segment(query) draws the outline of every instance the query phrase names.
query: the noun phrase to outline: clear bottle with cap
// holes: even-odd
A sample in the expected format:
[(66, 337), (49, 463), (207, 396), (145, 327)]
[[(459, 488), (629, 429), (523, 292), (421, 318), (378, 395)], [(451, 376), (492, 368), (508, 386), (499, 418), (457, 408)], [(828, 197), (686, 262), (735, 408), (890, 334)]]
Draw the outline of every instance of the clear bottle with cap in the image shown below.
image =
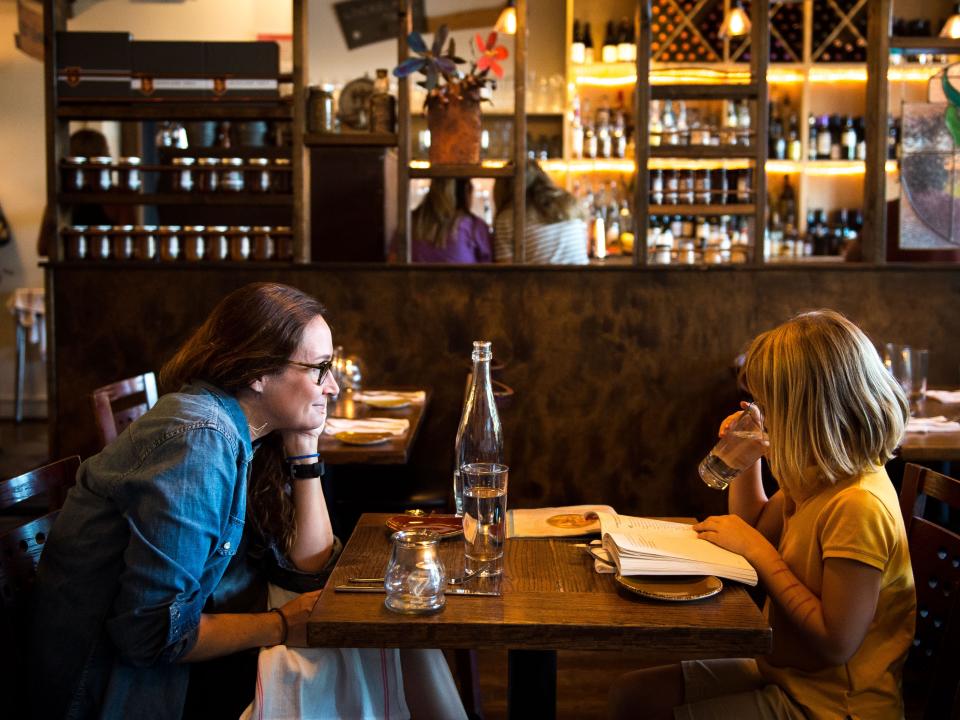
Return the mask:
[(473, 365), (471, 385), (463, 409), (455, 441), (455, 463), (453, 485), (456, 515), (463, 516), (463, 483), (460, 473), (461, 466), (473, 463), (503, 463), (504, 459), (502, 429), (494, 398), (490, 369), (492, 358), (492, 345), (490, 341), (478, 340), (473, 343), (472, 359)]

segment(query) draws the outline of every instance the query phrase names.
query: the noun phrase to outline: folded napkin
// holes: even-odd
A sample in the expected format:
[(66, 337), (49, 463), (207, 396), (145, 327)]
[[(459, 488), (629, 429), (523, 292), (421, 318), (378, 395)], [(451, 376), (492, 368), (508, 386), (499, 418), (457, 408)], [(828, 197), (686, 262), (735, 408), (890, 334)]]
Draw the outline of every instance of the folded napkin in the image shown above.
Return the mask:
[(405, 434), (409, 427), (409, 420), (401, 418), (374, 418), (360, 419), (328, 418), (324, 430), (325, 434), (334, 435), (341, 431), (362, 432), (386, 432), (398, 436)]
[(936, 417), (918, 418), (910, 418), (907, 424), (907, 431), (919, 433), (942, 432), (955, 432), (960, 431), (960, 422), (948, 420), (945, 416), (934, 416)]
[(394, 401), (403, 400), (415, 403), (424, 403), (426, 395), (425, 391), (361, 391), (352, 393), (355, 401), (364, 402), (368, 399), (384, 401)]
[(927, 390), (926, 396), (945, 404), (960, 403), (960, 390), (953, 391), (945, 390)]

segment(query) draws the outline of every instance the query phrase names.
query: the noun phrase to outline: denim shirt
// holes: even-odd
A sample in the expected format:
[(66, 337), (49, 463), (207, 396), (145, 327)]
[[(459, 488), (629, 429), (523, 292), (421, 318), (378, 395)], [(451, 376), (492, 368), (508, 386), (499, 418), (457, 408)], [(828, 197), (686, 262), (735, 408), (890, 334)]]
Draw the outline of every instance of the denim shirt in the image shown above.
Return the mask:
[(322, 586), (322, 576), (298, 573), (271, 542), (253, 549), (256, 539), (244, 535), (248, 473), (254, 452), (245, 416), (235, 398), (210, 385), (198, 382), (166, 396), (99, 454), (84, 462), (43, 550), (38, 571), (32, 674), (44, 684), (32, 695), (41, 701), (40, 717), (180, 718), (189, 677), (189, 664), (177, 663), (196, 643), (201, 613), (264, 610), (264, 576), (299, 576), (299, 582), (279, 582), (298, 592)]

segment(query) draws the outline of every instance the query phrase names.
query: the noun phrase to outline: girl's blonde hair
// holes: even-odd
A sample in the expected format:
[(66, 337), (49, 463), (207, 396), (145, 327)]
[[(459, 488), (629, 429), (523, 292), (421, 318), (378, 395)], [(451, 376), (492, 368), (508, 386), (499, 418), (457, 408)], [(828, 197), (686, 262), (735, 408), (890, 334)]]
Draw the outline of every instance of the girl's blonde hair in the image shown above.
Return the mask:
[[(574, 196), (556, 185), (536, 161), (527, 159), (525, 178), (527, 212), (542, 224), (550, 224), (580, 218), (581, 214)], [(508, 209), (512, 208), (514, 183), (512, 178), (497, 178), (494, 187), (494, 199), (498, 215)]]
[(794, 496), (809, 496), (826, 484), (859, 474), (890, 459), (901, 440), (909, 414), (909, 405), (904, 393), (885, 368), (874, 346), (862, 331), (842, 315), (829, 309), (803, 313), (774, 329), (757, 336), (750, 345), (740, 376), (763, 412), (770, 443), (767, 457), (776, 479)]

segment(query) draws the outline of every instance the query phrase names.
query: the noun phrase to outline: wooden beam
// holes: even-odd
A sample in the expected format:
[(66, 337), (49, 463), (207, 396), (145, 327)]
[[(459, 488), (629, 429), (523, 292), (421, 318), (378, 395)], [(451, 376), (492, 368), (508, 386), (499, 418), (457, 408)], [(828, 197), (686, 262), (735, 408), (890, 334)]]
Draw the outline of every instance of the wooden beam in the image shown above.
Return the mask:
[(864, 196), (864, 223), (860, 241), (864, 262), (883, 263), (886, 257), (887, 224), (886, 211), (886, 181), (885, 164), (887, 157), (887, 119), (889, 87), (887, 77), (889, 58), (889, 31), (892, 8), (892, 0), (876, 0), (868, 4), (867, 82), (866, 93), (866, 135), (867, 155), (865, 161)]

